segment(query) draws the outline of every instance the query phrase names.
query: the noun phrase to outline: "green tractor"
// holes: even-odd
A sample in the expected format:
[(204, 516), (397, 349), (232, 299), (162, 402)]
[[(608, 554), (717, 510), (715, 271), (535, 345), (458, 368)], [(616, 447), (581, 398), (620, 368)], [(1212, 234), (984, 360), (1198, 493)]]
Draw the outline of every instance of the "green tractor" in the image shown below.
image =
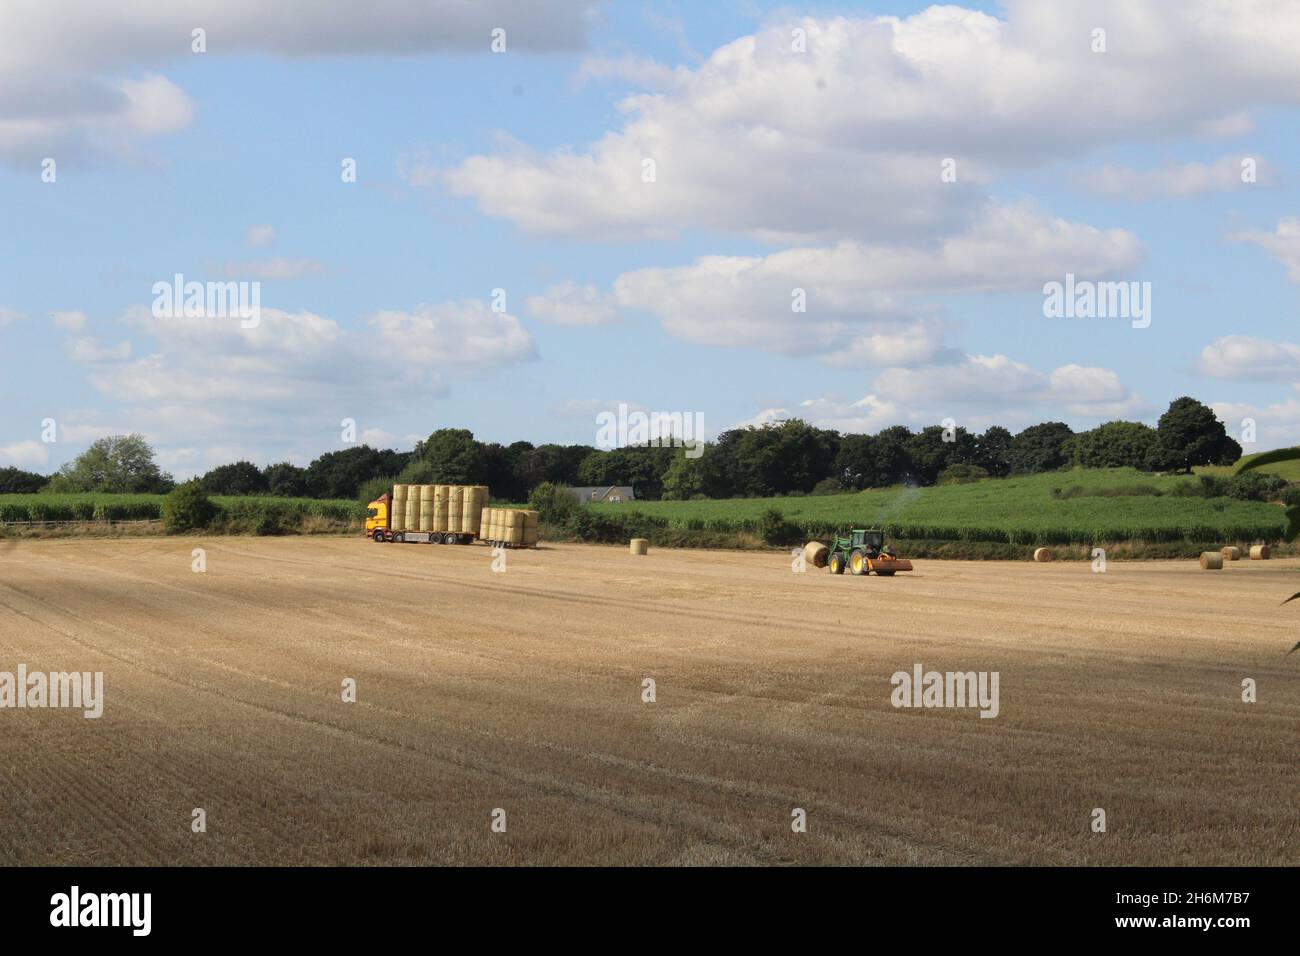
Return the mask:
[(900, 571), (912, 571), (910, 560), (898, 558), (892, 547), (885, 546), (883, 530), (876, 529), (853, 529), (848, 537), (834, 537), (827, 560), (827, 565), (832, 574), (843, 574), (846, 566), (852, 575), (866, 575), (874, 571), (878, 576), (891, 576)]

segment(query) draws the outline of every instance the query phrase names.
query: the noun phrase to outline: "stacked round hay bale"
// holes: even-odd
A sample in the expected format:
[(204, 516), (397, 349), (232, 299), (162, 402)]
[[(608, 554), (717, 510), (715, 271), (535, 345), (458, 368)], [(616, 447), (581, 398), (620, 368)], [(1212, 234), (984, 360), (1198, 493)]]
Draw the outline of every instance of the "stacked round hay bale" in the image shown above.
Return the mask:
[(1043, 547), (1038, 547), (1033, 554), (1033, 560), (1037, 562), (1051, 562), (1054, 558), (1054, 554), (1049, 548)]
[(445, 532), (449, 530), (448, 523), (448, 512), (449, 486), (442, 484), (434, 485), (433, 524), (432, 530), (436, 532)]
[(1271, 556), (1271, 550), (1268, 544), (1259, 544), (1251, 547), (1249, 554), (1251, 560), (1268, 560)]
[(508, 509), (508, 515), (506, 525), (506, 542), (512, 546), (521, 546), (524, 542), (524, 528), (525, 520), (524, 511), (517, 509)]
[(803, 553), (805, 562), (817, 568), (821, 568), (826, 567), (828, 561), (829, 547), (822, 542), (814, 541), (810, 541), (805, 546)]
[(451, 485), (448, 489), (448, 498), (447, 531), (453, 533), (460, 533), (463, 517), (464, 495), (465, 486)]
[(1239, 560), (1241, 556), (1241, 552), (1239, 548), (1234, 546), (1224, 546), (1220, 552), (1225, 561), (1234, 561)]
[(479, 525), (476, 536), (484, 540), (488, 540), (489, 536), (491, 515), (492, 509), (488, 507), (483, 507), (480, 512)]
[(423, 532), (431, 532), (436, 530), (434, 526), (435, 516), (435, 485), (419, 485), (419, 491), (420, 507), (419, 530)]
[(393, 488), (390, 504), (390, 530), (406, 530), (406, 513), (409, 491), (409, 486), (404, 484), (396, 484)]
[(1221, 552), (1211, 552), (1207, 551), (1202, 553), (1200, 557), (1200, 567), (1204, 570), (1218, 570), (1223, 568), (1224, 559)]
[(459, 530), (463, 533), (474, 536), (478, 534), (481, 517), (481, 513), (486, 502), (487, 490), (486, 486), (477, 485), (465, 487), (461, 525)]
[(523, 535), (523, 544), (527, 547), (536, 547), (539, 540), (539, 524), (540, 512), (532, 510), (523, 511), (524, 518)]
[(634, 538), (630, 540), (630, 553), (633, 555), (648, 555), (648, 539), (640, 538)]
[(405, 530), (412, 531), (420, 530), (421, 501), (418, 491), (418, 486), (412, 486), (408, 495), (405, 512)]

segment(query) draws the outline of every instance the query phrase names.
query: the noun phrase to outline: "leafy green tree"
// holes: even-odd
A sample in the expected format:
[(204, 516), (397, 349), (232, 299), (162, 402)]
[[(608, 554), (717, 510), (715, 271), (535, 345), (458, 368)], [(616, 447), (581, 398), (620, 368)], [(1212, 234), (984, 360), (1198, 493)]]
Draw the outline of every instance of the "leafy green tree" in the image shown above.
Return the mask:
[(0, 468), (0, 494), (17, 494), (34, 493), (40, 490), (50, 479), (35, 473), (29, 472), (13, 467)]
[(855, 433), (842, 436), (837, 454), (833, 466), (833, 477), (849, 489), (860, 490), (882, 484), (878, 479), (877, 471), (876, 440), (872, 435)]
[(722, 473), (733, 495), (758, 497), (811, 491), (820, 480), (830, 474), (840, 447), (840, 437), (837, 432), (820, 429), (798, 419), (730, 430), (719, 436), (716, 448)]
[(907, 451), (912, 464), (913, 477), (923, 485), (931, 485), (936, 482), (940, 473), (950, 465), (971, 462), (976, 454), (975, 438), (963, 428), (957, 427), (952, 432), (952, 441), (945, 441), (946, 429), (941, 426), (927, 426), (908, 440)]
[(206, 493), (214, 495), (247, 495), (264, 494), (270, 489), (265, 474), (255, 465), (247, 461), (240, 461), (235, 463), (219, 466), (209, 471), (199, 480), (201, 486)]
[(307, 470), (287, 462), (283, 462), (267, 466), (264, 470), (263, 475), (267, 490), (270, 495), (280, 497), (303, 497), (308, 493)]
[(533, 488), (528, 500), (529, 508), (539, 512), (539, 522), (561, 525), (566, 523), (570, 517), (579, 511), (583, 506), (567, 487), (548, 482), (544, 482)]
[(1158, 421), (1152, 459), (1153, 467), (1188, 472), (1196, 465), (1213, 464), (1230, 465), (1241, 457), (1241, 446), (1226, 434), (1226, 429), (1209, 407), (1192, 398), (1184, 396), (1174, 400)]
[(1074, 433), (1067, 424), (1059, 422), (1049, 422), (1028, 427), (1016, 435), (1010, 443), (1007, 458), (1011, 473), (1035, 473), (1060, 469), (1068, 463), (1066, 444)]
[(714, 458), (711, 453), (713, 448), (712, 444), (705, 444), (700, 455), (696, 457), (687, 457), (684, 449), (677, 450), (662, 479), (662, 498), (666, 500), (690, 500), (694, 498), (707, 496), (711, 487), (716, 486), (716, 478), (713, 474)]
[(310, 463), (305, 472), (307, 495), (316, 498), (352, 499), (357, 496), (361, 485), (370, 478), (392, 476), (400, 473), (409, 460), (409, 454), (388, 449), (379, 451), (366, 444), (324, 454)]
[(875, 486), (882, 487), (904, 482), (911, 478), (914, 470), (908, 449), (913, 434), (906, 426), (899, 425), (886, 428), (876, 434), (873, 449), (875, 460)]
[(197, 480), (192, 480), (176, 487), (163, 498), (162, 511), (162, 518), (165, 530), (169, 533), (181, 533), (204, 529), (209, 525), (218, 513), (218, 508), (208, 497)]
[(1000, 477), (1006, 476), (1010, 470), (1009, 454), (1013, 436), (1009, 430), (1001, 426), (989, 426), (976, 440), (976, 451), (974, 463), (987, 471), (990, 475)]
[(443, 428), (435, 431), (427, 439), (416, 444), (413, 455), (415, 459), (428, 463), (431, 467), (429, 483), (462, 484), (477, 484), (483, 476), (482, 446), (468, 429)]
[(1115, 421), (1106, 423), (1088, 431), (1075, 434), (1069, 444), (1070, 464), (1077, 466), (1093, 468), (1132, 467), (1142, 469), (1150, 469), (1157, 435), (1155, 430), (1142, 423), (1122, 421)]
[(171, 477), (160, 470), (154, 459), (154, 451), (142, 435), (134, 433), (126, 436), (111, 436), (96, 440), (87, 450), (65, 465), (52, 478), (47, 490), (57, 492), (165, 493), (175, 487)]

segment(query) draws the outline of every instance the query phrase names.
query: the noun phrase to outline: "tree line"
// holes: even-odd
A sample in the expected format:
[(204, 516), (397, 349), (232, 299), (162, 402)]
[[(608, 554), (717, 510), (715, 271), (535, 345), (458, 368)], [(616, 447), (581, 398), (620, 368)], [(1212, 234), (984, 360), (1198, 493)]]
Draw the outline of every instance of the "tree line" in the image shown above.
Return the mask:
[[(495, 500), (519, 502), (543, 482), (567, 486), (632, 485), (640, 499), (757, 497), (850, 491), (905, 483), (927, 485), (1050, 471), (1068, 467), (1132, 467), (1148, 471), (1189, 471), (1198, 464), (1233, 464), (1243, 452), (1208, 406), (1186, 396), (1171, 403), (1154, 428), (1138, 422), (1114, 421), (1077, 434), (1063, 422), (1044, 422), (1014, 433), (997, 425), (975, 435), (962, 427), (929, 426), (915, 432), (899, 424), (872, 434), (842, 433), (797, 420), (727, 430), (695, 457), (687, 457), (682, 448), (651, 445), (602, 450), (586, 445), (480, 443), (468, 429), (440, 428), (407, 452), (361, 445), (323, 454), (304, 467), (285, 462), (260, 467), (245, 460), (216, 467), (196, 480), (207, 494), (374, 499), (393, 482), (425, 484), (488, 484)], [(49, 478), (12, 468), (0, 469), (0, 493), (48, 491), (167, 492), (176, 483), (154, 463), (152, 450), (140, 435), (103, 438)]]

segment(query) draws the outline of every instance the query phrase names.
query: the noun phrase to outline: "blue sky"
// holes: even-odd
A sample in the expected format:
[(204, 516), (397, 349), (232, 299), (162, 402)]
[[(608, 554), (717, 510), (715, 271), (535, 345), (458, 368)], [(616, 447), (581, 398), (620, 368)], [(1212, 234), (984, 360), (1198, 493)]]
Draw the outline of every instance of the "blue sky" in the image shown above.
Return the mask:
[[(973, 429), (1059, 419), (1081, 428), (1116, 418), (1151, 421), (1182, 393), (1213, 403), (1238, 438), (1243, 417), (1258, 422), (1256, 450), (1300, 441), (1300, 348), (1294, 328), (1300, 260), (1297, 192), (1300, 6), (1279, 3), (879, 4), (447, 3), (382, 0), (323, 23), (310, 6), (184, 0), (166, 9), (18, 1), (0, 12), (0, 187), (6, 227), (0, 234), (0, 462), (48, 473), (102, 434), (143, 431), (178, 478), (236, 458), (301, 463), (342, 445), (341, 419), (355, 418), (359, 439), (402, 449), (439, 426), (469, 426), (481, 440), (595, 442), (597, 412), (623, 402), (648, 410), (702, 412), (708, 431), (796, 415), (847, 432), (952, 419)], [(156, 317), (151, 287), (179, 272), (189, 281), (260, 281), (262, 316), (252, 331), (225, 317)], [(1086, 280), (1150, 283), (1151, 326), (1119, 318), (1045, 318), (1042, 286), (1072, 273)], [(194, 26), (207, 29), (207, 52), (189, 50)], [(356, 159), (357, 182), (340, 181), (342, 158)], [(490, 31), (506, 29), (506, 52), (490, 52)], [(806, 291), (807, 312), (791, 312), (793, 289)], [(57, 442), (41, 441), (43, 420), (57, 421)], [(944, 159), (955, 159), (956, 182), (940, 178)], [(1256, 182), (1241, 181), (1244, 159), (1256, 163)], [(55, 160), (55, 182), (41, 181), (44, 159)], [(643, 159), (655, 160), (654, 182), (642, 180)]]

